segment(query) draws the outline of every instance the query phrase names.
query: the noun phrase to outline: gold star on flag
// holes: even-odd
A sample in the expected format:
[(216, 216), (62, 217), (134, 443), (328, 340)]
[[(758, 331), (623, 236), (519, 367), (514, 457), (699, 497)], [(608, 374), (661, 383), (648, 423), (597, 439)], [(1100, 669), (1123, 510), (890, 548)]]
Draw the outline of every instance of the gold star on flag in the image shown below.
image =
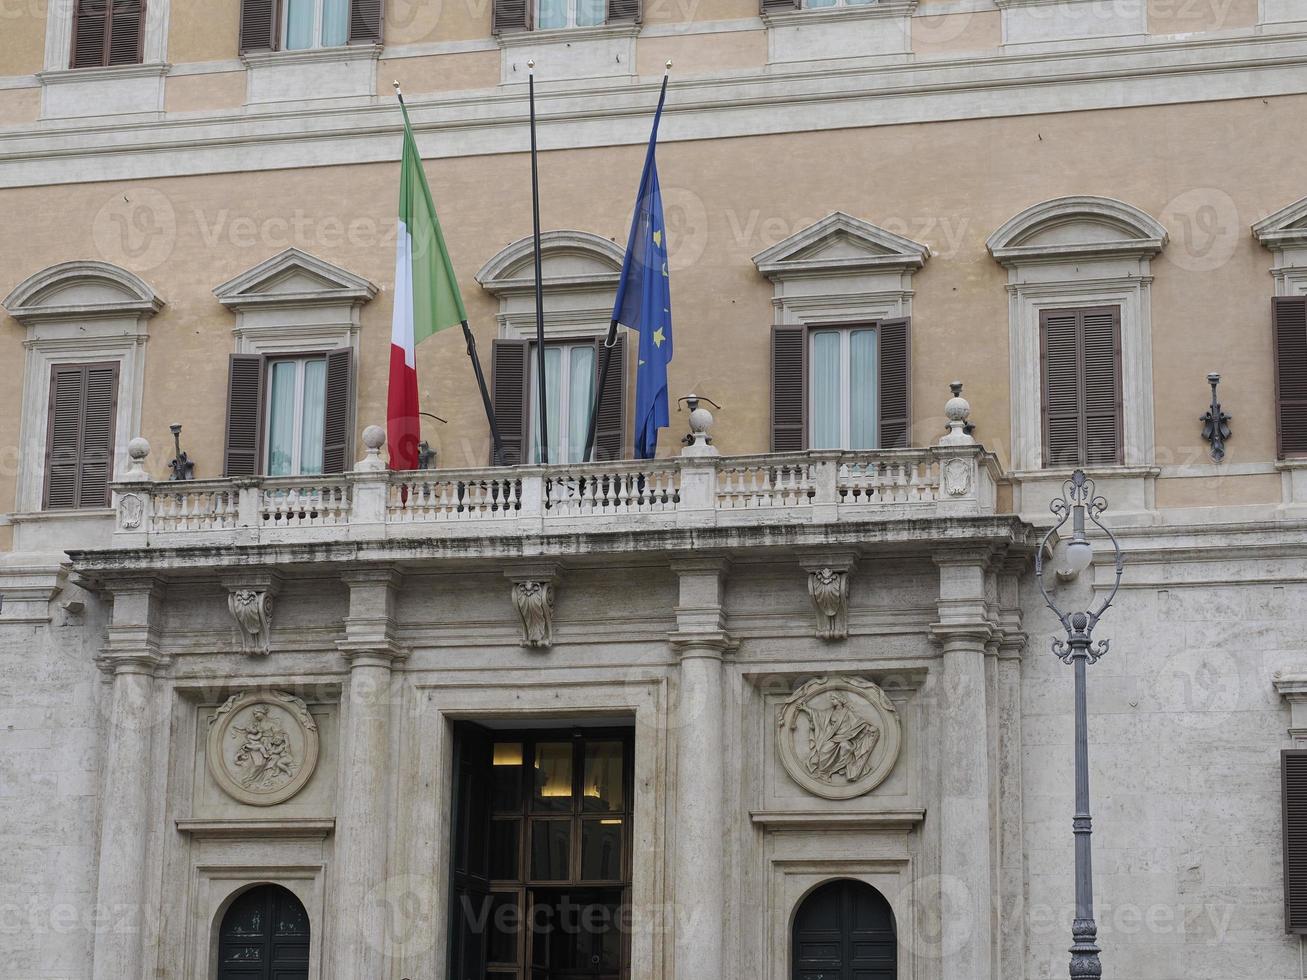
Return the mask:
[(659, 327), (653, 334), (653, 340), (656, 347), (661, 347), (661, 344), (666, 340), (663, 328)]
[(656, 246), (661, 247), (662, 243), (662, 234), (661, 230), (655, 230), (653, 233), (653, 240)]

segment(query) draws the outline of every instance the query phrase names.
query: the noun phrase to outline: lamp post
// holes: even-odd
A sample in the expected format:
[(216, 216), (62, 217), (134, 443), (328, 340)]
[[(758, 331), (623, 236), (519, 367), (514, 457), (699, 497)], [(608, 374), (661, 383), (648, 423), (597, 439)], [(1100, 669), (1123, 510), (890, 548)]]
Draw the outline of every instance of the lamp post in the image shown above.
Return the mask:
[[(1125, 560), (1116, 538), (1098, 519), (1107, 506), (1107, 499), (1095, 495), (1094, 483), (1078, 468), (1064, 485), (1062, 496), (1051, 501), (1050, 508), (1059, 521), (1042, 539), (1035, 561), (1035, 574), (1042, 595), (1067, 632), (1067, 640), (1054, 639), (1051, 652), (1075, 670), (1075, 813), (1074, 818), (1076, 903), (1069, 975), (1074, 980), (1096, 980), (1102, 976), (1093, 906), (1091, 837), (1092, 827), (1089, 798), (1088, 748), (1086, 694), (1086, 668), (1108, 653), (1109, 640), (1092, 641), (1092, 632), (1118, 592)], [(1073, 533), (1066, 549), (1067, 568), (1056, 573), (1062, 578), (1072, 578), (1089, 567), (1093, 558), (1093, 547), (1086, 535), (1086, 517), (1106, 535), (1114, 548), (1115, 580), (1111, 591), (1093, 611), (1063, 612), (1054, 602), (1043, 581), (1043, 555), (1049, 541), (1071, 520)]]

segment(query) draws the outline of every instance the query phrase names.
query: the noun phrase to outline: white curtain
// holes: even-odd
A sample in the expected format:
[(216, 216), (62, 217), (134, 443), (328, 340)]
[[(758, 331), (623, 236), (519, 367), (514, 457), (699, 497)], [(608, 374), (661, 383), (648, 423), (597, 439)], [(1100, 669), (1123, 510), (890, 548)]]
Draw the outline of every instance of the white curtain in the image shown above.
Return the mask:
[(302, 49), (314, 47), (313, 29), (315, 14), (315, 0), (286, 0), (286, 11), (284, 48), (289, 49)]
[(568, 26), (567, 17), (568, 0), (539, 0), (537, 27), (541, 29), (548, 29), (563, 28)]
[(850, 334), (850, 371), (849, 375), (850, 439), (849, 449), (875, 449), (878, 443), (877, 422), (877, 399), (878, 395), (877, 376), (877, 340), (875, 330), (856, 330)]
[(270, 370), (268, 446), (268, 475), (275, 476), (292, 474), (295, 413), (296, 362), (291, 361), (274, 361)]
[(570, 347), (569, 354), (569, 374), (567, 416), (567, 461), (573, 463), (582, 462), (590, 417), (595, 381), (595, 349), (588, 345)]
[(348, 28), (349, 22), (350, 0), (323, 0), (323, 21), (321, 45), (325, 47), (342, 46), (348, 43)]
[[(559, 461), (559, 445), (560, 415), (562, 406), (561, 373), (564, 349), (558, 346), (545, 346), (545, 373), (547, 389), (547, 401), (549, 456), (547, 462), (554, 463)], [(532, 452), (531, 463), (540, 459), (539, 382), (537, 356), (533, 347), (530, 352), (532, 373), (531, 410)]]
[(312, 360), (304, 363), (304, 381), (302, 403), (301, 444), (299, 474), (321, 474), (323, 464), (326, 360)]
[(606, 10), (607, 0), (576, 0), (577, 6), (577, 13), (576, 26), (595, 26), (602, 25), (606, 19)]
[(841, 440), (840, 407), (841, 400), (840, 335), (837, 331), (821, 331), (812, 333), (810, 380), (812, 419), (810, 448), (817, 449), (839, 448)]

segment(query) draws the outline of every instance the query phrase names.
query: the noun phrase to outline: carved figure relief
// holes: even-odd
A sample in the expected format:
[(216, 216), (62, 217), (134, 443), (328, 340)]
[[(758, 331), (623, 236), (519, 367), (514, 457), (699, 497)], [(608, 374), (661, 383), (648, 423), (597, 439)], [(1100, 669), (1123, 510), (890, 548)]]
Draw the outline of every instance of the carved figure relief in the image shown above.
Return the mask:
[(291, 798), (304, 787), (316, 766), (319, 747), (317, 726), (304, 702), (290, 694), (275, 692), (240, 692), (231, 696), (215, 713), (210, 722), (207, 756), (209, 771), (222, 789), (239, 802), (260, 806), (275, 805)]
[(849, 591), (849, 572), (845, 569), (835, 569), (828, 566), (808, 571), (808, 589), (817, 617), (816, 635), (823, 639), (846, 639), (848, 634), (847, 614)]
[(271, 592), (246, 588), (238, 588), (229, 591), (229, 610), (236, 621), (241, 640), (242, 652), (248, 655), (268, 655), (270, 651), (270, 633), (273, 608), (273, 598)]
[(522, 645), (531, 648), (548, 648), (552, 646), (552, 622), (554, 607), (554, 585), (547, 581), (526, 580), (514, 583), (512, 593), (513, 600), (521, 621), (523, 633)]
[(831, 799), (849, 799), (869, 793), (890, 774), (901, 750), (901, 727), (896, 709), (884, 691), (868, 679), (853, 677), (820, 678), (807, 681), (779, 709), (778, 751), (783, 766), (794, 781), (816, 796)]

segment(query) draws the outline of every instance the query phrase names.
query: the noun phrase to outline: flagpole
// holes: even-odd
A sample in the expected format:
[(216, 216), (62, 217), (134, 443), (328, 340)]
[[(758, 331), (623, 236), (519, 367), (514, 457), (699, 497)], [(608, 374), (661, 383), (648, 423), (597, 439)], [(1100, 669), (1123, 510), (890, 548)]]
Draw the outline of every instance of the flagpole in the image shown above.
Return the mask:
[[(605, 390), (609, 373), (612, 351), (616, 343), (617, 319), (612, 319), (603, 346), (600, 362), (600, 368), (597, 387), (594, 395), (583, 459), (590, 463), (597, 435), (598, 414), (603, 391)], [(665, 73), (660, 92), (660, 106), (665, 98), (672, 62), (668, 60), (665, 66)]]
[(536, 431), (540, 449), (537, 463), (547, 463), (549, 459), (549, 449), (545, 345), (544, 338), (544, 326), (539, 188), (534, 73), (535, 61), (528, 61), (529, 81), (532, 190), (533, 202), (533, 232), (535, 283), (536, 331), (539, 419)]
[[(492, 439), (493, 453), (492, 458), (496, 466), (501, 464), (502, 442), (491, 398), (480, 362), (475, 340), (468, 322), (465, 318), (461, 323), (468, 355), (471, 359)], [(397, 80), (392, 83), (401, 106), (406, 106), (400, 84)]]

